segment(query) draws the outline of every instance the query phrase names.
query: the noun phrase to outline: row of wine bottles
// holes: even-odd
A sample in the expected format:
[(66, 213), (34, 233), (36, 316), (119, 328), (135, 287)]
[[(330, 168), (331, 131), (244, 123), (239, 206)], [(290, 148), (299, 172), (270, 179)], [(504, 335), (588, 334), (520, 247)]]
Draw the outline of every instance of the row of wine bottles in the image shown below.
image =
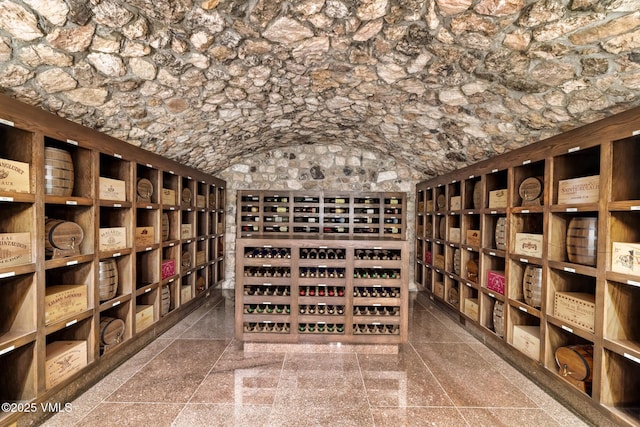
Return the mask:
[(287, 248), (246, 248), (244, 253), (245, 258), (274, 258), (281, 259), (279, 258), (290, 259), (291, 257), (291, 249)]
[(245, 267), (244, 272), (244, 277), (272, 277), (276, 278), (281, 277), (291, 277), (290, 267)]
[(321, 268), (309, 267), (305, 267), (300, 269), (300, 273), (299, 277), (304, 278), (345, 278), (345, 268), (327, 268), (323, 267)]
[(363, 278), (386, 279), (400, 279), (400, 269), (392, 269), (370, 268), (360, 268), (354, 270), (353, 278)]
[[(294, 199), (294, 203), (311, 203), (320, 204), (320, 198), (315, 196), (296, 196)], [(289, 203), (289, 197), (285, 196), (264, 196), (262, 200), (266, 203)], [(343, 197), (326, 197), (323, 199), (324, 203), (335, 204), (345, 204), (349, 202), (349, 196)], [(380, 198), (364, 198), (354, 198), (354, 204), (376, 205), (380, 203)], [(258, 195), (244, 195), (240, 198), (242, 202), (251, 202), (256, 203), (261, 201)], [(384, 198), (384, 204), (389, 205), (395, 205), (400, 203), (400, 200), (396, 198)]]
[(345, 249), (319, 248), (320, 249), (310, 248), (300, 248), (300, 259), (345, 259), (346, 251)]
[(344, 333), (344, 324), (307, 323), (301, 323), (298, 327), (298, 331), (302, 333)]
[(399, 334), (399, 325), (389, 325), (367, 324), (355, 324), (353, 327), (353, 335), (362, 334)]
[(396, 298), (400, 296), (400, 287), (354, 287), (353, 297), (361, 297), (365, 298), (369, 297), (374, 298)]
[(301, 305), (299, 308), (299, 313), (305, 315), (303, 314), (316, 315), (314, 314), (323, 315), (340, 315), (344, 314), (345, 307), (342, 305), (330, 305), (321, 304), (317, 305)]
[(244, 312), (248, 314), (290, 314), (290, 305), (279, 305), (267, 303), (262, 304), (244, 304)]
[(290, 286), (282, 286), (260, 285), (245, 285), (243, 290), (243, 294), (249, 296), (290, 296)]
[(355, 249), (355, 258), (361, 260), (399, 260), (401, 252), (400, 250), (394, 250), (372, 249), (374, 250), (366, 249)]
[(300, 296), (312, 296), (325, 297), (323, 296), (332, 297), (343, 297), (345, 292), (345, 287), (312, 286), (307, 286), (305, 287), (300, 287), (299, 292)]
[(400, 308), (396, 306), (389, 306), (385, 307), (381, 306), (354, 306), (353, 311), (353, 315), (368, 316), (399, 316), (400, 312)]
[(263, 323), (251, 322), (245, 322), (243, 325), (244, 332), (263, 333), (290, 333), (290, 323), (275, 323), (267, 322)]

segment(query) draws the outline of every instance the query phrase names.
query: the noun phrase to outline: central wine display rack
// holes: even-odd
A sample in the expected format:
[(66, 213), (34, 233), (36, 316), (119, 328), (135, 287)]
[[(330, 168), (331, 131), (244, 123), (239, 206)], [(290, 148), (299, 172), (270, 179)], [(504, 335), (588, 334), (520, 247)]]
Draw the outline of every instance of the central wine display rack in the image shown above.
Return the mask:
[(299, 342), (322, 343), (334, 342), (351, 343), (399, 344), (407, 341), (408, 311), (408, 242), (395, 239), (364, 240), (331, 238), (307, 239), (292, 239), (281, 236), (265, 238), (238, 238), (236, 243), (236, 337), (241, 341), (295, 343)]

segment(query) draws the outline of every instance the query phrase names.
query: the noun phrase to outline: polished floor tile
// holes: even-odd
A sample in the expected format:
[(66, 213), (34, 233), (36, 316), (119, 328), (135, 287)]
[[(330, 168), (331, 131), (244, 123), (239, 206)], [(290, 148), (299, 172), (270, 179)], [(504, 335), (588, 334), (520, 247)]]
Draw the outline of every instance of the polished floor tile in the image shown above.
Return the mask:
[(524, 427), (571, 426), (581, 427), (587, 425), (518, 371), (477, 340), (434, 303), (413, 298), (410, 304), (409, 342), (396, 348), (373, 346), (327, 346), (253, 345), (245, 347), (233, 338), (234, 316), (233, 298), (227, 298), (201, 306), (74, 401), (73, 411), (56, 415), (43, 424), (49, 427), (88, 426), (250, 426), (254, 427), (309, 426), (353, 427), (370, 426), (505, 426)]

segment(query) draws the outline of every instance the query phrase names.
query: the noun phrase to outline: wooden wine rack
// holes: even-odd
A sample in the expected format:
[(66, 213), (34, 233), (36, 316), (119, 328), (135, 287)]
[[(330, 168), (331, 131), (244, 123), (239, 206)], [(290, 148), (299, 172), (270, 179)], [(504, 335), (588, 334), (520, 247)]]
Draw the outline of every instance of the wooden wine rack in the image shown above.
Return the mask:
[[(525, 325), (539, 335), (539, 349), (528, 355), (561, 393), (585, 402), (615, 422), (632, 425), (640, 423), (640, 269), (618, 272), (612, 267), (617, 260), (612, 253), (613, 242), (631, 243), (640, 241), (640, 182), (636, 174), (640, 159), (640, 109), (634, 109), (477, 164), (418, 184), (416, 196), (416, 282), (429, 296), (459, 313), (461, 319), (481, 331), (490, 342), (505, 343), (506, 354), (516, 360), (522, 348), (514, 331)], [(593, 345), (592, 385), (583, 391), (560, 376), (555, 354), (559, 347)], [(571, 262), (567, 254), (566, 239), (573, 218), (596, 218), (598, 242), (584, 238), (578, 250), (585, 255), (589, 245), (595, 245), (597, 258), (594, 265)], [(532, 265), (542, 268), (541, 307), (531, 306), (525, 301), (522, 282), (526, 267)], [(594, 314), (586, 316), (587, 322), (567, 321), (566, 313), (556, 306), (565, 294), (584, 294), (584, 311), (576, 313), (584, 317), (591, 300), (595, 301)], [(504, 272), (505, 288), (502, 294), (489, 287), (488, 276), (490, 271)], [(497, 302), (504, 303), (504, 330), (497, 330), (493, 322), (493, 309)], [(506, 246), (496, 246), (496, 227), (501, 217), (506, 225)], [(625, 250), (627, 265), (636, 265), (635, 253)], [(475, 264), (479, 272), (478, 279), (470, 279), (469, 270)], [(460, 271), (454, 271), (454, 256), (460, 254)], [(594, 181), (600, 193), (584, 202), (579, 197), (594, 195)], [(568, 180), (579, 183), (567, 192)], [(532, 178), (542, 180), (541, 189)], [(469, 309), (475, 301), (478, 310)]]
[[(79, 384), (93, 372), (103, 372), (129, 356), (132, 350), (179, 320), (204, 300), (210, 289), (224, 279), (225, 182), (214, 177), (0, 95), (0, 158), (28, 165), (27, 190), (12, 191), (9, 184), (0, 191), (0, 233), (29, 233), (29, 257), (25, 263), (0, 267), (0, 361), (5, 372), (0, 379), (0, 399), (4, 402), (41, 402), (50, 399), (65, 399), (78, 392), (75, 384), (70, 395), (65, 388), (72, 382)], [(45, 368), (48, 344), (68, 340), (87, 343), (81, 346), (86, 356), (85, 366), (48, 388), (45, 383), (53, 374)], [(70, 154), (74, 165), (73, 192), (67, 196), (45, 194), (45, 177), (52, 169), (44, 167), (44, 147), (54, 147)], [(45, 255), (45, 217), (70, 221), (80, 226), (83, 236), (79, 244), (59, 257)], [(45, 322), (45, 313), (54, 309), (45, 304), (45, 295), (53, 285), (79, 285), (82, 292), (75, 296), (80, 307), (49, 323)], [(100, 301), (100, 261), (114, 261), (119, 283), (114, 296)], [(115, 318), (124, 322), (124, 331), (117, 331), (115, 344), (101, 345), (100, 323), (103, 318)], [(100, 183), (105, 178), (117, 184), (111, 191), (117, 197), (103, 196)], [(161, 216), (168, 217), (170, 234), (166, 240), (161, 238)], [(11, 423), (23, 414), (0, 413), (0, 424)], [(161, 296), (166, 293), (169, 289), (170, 301), (168, 313), (161, 312)], [(176, 193), (175, 201), (168, 202), (161, 199), (162, 188)], [(145, 323), (135, 321), (138, 314), (145, 316)], [(174, 265), (162, 265), (165, 260), (174, 260)], [(139, 180), (144, 180), (141, 190), (137, 189)], [(187, 264), (181, 262), (183, 256), (191, 261)]]
[(242, 238), (236, 240), (236, 336), (239, 340), (251, 342), (312, 343), (343, 342), (341, 343), (398, 344), (407, 341), (408, 311), (408, 242), (395, 239), (364, 240), (327, 238), (323, 239), (293, 239), (282, 237)]

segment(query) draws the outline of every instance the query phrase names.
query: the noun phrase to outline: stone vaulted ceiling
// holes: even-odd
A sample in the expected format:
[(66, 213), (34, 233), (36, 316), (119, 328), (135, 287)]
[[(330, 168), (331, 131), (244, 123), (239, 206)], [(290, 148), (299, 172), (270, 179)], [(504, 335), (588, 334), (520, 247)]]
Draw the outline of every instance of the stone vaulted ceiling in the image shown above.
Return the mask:
[(381, 152), (430, 175), (445, 172), (640, 104), (640, 0), (237, 0), (0, 0), (0, 87), (11, 96), (213, 174), (249, 154), (298, 144), (339, 143)]

